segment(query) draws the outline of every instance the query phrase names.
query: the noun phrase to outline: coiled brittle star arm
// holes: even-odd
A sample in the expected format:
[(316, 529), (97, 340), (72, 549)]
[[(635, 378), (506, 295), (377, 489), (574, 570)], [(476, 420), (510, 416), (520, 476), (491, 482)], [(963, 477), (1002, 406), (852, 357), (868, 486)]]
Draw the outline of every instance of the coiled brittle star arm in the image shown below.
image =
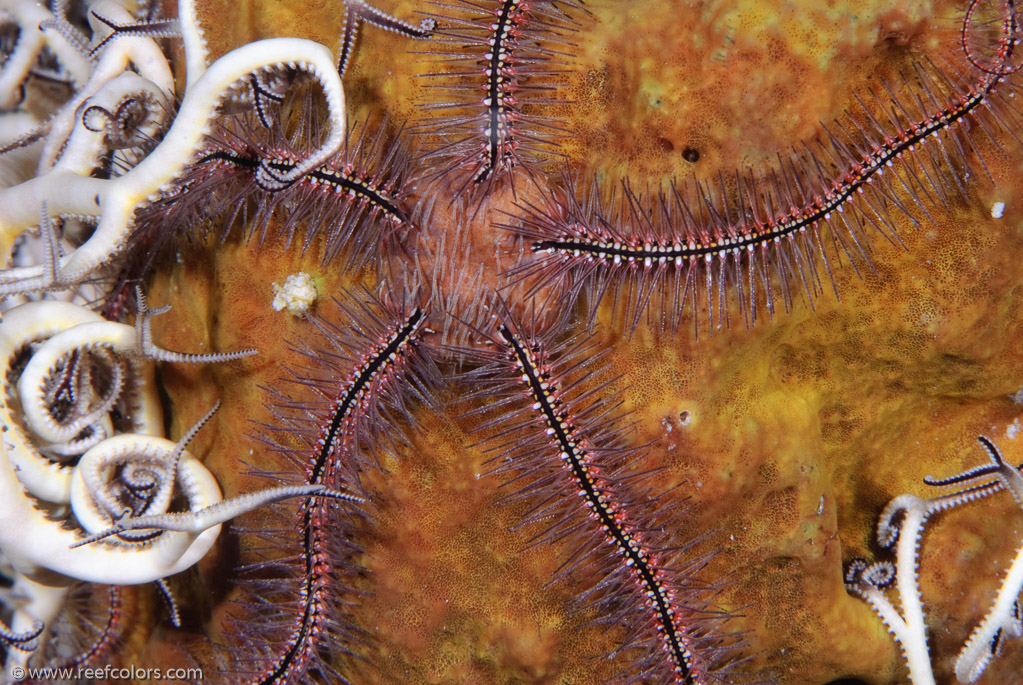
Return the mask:
[[(162, 431), (162, 415), (151, 361), (203, 363), (232, 361), (256, 353), (252, 350), (202, 355), (166, 351), (154, 344), (150, 328), (150, 318), (166, 311), (166, 307), (150, 311), (140, 290), (135, 326), (104, 320), (87, 309), (68, 303), (52, 301), (32, 302), (9, 311), (0, 325), (0, 384), (16, 397), (22, 413), (19, 421), (9, 420), (5, 416), (17, 407), (0, 397), (0, 408), (10, 429), (4, 439), (19, 481), (29, 494), (49, 502), (67, 502), (70, 495), (71, 458), (111, 434), (107, 413), (117, 408), (130, 421), (132, 434), (159, 435)], [(88, 378), (95, 366), (111, 379), (108, 388), (97, 396)], [(17, 376), (14, 371), (14, 359), (30, 344), (36, 348)], [(77, 436), (86, 428), (96, 440), (84, 445)], [(78, 449), (63, 449), (77, 442)]]

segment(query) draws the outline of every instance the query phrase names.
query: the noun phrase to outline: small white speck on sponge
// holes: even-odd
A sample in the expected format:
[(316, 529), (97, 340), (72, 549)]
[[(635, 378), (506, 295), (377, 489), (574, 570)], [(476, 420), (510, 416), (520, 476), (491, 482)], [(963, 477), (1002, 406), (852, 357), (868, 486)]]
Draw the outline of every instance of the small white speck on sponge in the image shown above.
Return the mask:
[(286, 310), (295, 316), (303, 316), (315, 302), (318, 296), (313, 279), (309, 274), (302, 272), (287, 276), (284, 284), (273, 283), (274, 295), (272, 306), (275, 311)]

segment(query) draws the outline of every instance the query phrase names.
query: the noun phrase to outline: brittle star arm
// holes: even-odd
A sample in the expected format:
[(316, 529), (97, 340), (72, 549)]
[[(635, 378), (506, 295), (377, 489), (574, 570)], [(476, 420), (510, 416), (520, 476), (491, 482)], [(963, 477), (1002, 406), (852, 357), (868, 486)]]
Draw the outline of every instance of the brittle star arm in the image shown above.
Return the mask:
[(128, 37), (140, 37), (159, 38), (176, 37), (180, 35), (179, 26), (176, 19), (167, 19), (136, 22), (133, 17), (129, 17), (127, 21), (118, 21), (114, 18), (101, 14), (94, 5), (89, 11), (90, 23), (94, 19), (102, 26), (101, 30), (94, 32), (97, 42), (88, 52), (88, 57), (93, 58), (104, 50), (113, 42)]
[[(46, 122), (41, 123), (32, 113), (15, 110), (0, 113), (0, 155), (9, 155), (15, 150), (26, 148), (41, 140), (46, 134), (48, 128)], [(8, 183), (15, 181), (8, 176)], [(27, 170), (20, 173), (27, 173)]]
[[(974, 630), (956, 659), (955, 668), (957, 679), (964, 683), (972, 683), (980, 677), (996, 650), (1003, 632), (1019, 636), (1018, 600), (1023, 589), (1023, 544), (1021, 544), (1013, 561), (1001, 584), (994, 603), (981, 623)], [(1006, 462), (995, 445), (987, 437), (979, 436), (978, 440), (989, 456), (990, 463), (944, 479), (925, 478), (925, 484), (937, 486), (959, 485), (994, 478), (999, 479), (987, 486), (998, 489), (1004, 487), (1010, 491), (1019, 506), (1023, 507), (1023, 476), (1018, 468)]]
[(376, 27), (415, 39), (425, 39), (431, 37), (437, 25), (436, 20), (432, 18), (423, 19), (418, 27), (384, 12), (370, 5), (364, 0), (346, 0), (344, 25), (338, 59), (338, 73), (343, 78), (351, 58), (361, 24), (366, 22)]
[[(895, 579), (902, 609), (901, 617), (880, 591), (867, 596), (868, 600), (886, 623), (901, 646), (914, 685), (935, 685), (927, 646), (925, 618), (918, 586), (917, 567), (917, 549), (925, 522), (933, 511), (928, 502), (908, 493), (892, 500), (882, 513), (878, 529), (878, 540), (884, 547), (886, 540), (890, 544), (892, 535), (898, 535), (896, 554)], [(904, 517), (896, 533), (893, 519), (901, 512)]]
[[(18, 351), (35, 341), (46, 339), (79, 324), (100, 322), (103, 318), (88, 309), (57, 300), (44, 300), (25, 304), (4, 313), (0, 329), (0, 385), (7, 387), (15, 385), (14, 364)], [(16, 409), (8, 400), (7, 393), (0, 393), (0, 417), (8, 428), (0, 437), (6, 449), (20, 485), (36, 497), (49, 502), (68, 502), (70, 475), (68, 466), (42, 457), (22, 421), (14, 419), (11, 415)], [(138, 407), (140, 414), (153, 414), (158, 426), (162, 426), (162, 414), (159, 410), (159, 402), (154, 392), (150, 402), (141, 402), (146, 407)], [(0, 550), (6, 549), (1, 543)]]
[(223, 500), (199, 510), (124, 518), (112, 526), (76, 543), (76, 547), (92, 544), (113, 536), (136, 530), (146, 530), (197, 534), (261, 507), (290, 498), (318, 496), (357, 502), (365, 502), (361, 498), (342, 491), (332, 490), (321, 484), (279, 486), (244, 494), (227, 500)]
[[(219, 400), (212, 409), (187, 431), (169, 451), (165, 447), (165, 443), (156, 442), (142, 443), (147, 449), (140, 450), (134, 435), (118, 435), (91, 449), (82, 456), (72, 478), (71, 503), (73, 514), (79, 526), (90, 534), (109, 529), (111, 522), (122, 518), (128, 513), (139, 515), (166, 514), (177, 489), (182, 460), (187, 446), (198, 432), (212, 417), (220, 406)], [(124, 489), (136, 494), (137, 500), (129, 510), (118, 496)], [(121, 488), (111, 487), (108, 482), (112, 473), (118, 474), (116, 481)], [(193, 465), (187, 459), (186, 467)]]
[(14, 627), (9, 627), (0, 619), (0, 644), (17, 650), (26, 651), (30, 651), (34, 649), (38, 638), (42, 633), (44, 628), (44, 623), (36, 619), (30, 628), (22, 630)]
[[(321, 85), (329, 112), (329, 126), (324, 143), (287, 173), (280, 174), (261, 165), (260, 172), (268, 186), (290, 184), (329, 159), (343, 144), (346, 132), (344, 92), (330, 52), (318, 43), (298, 38), (275, 38), (248, 44), (225, 55), (211, 65), (186, 93), (173, 124), (159, 145), (135, 167), (120, 177), (108, 180), (85, 178), (66, 173), (47, 174), (15, 187), (0, 191), (0, 236), (8, 242), (25, 229), (38, 223), (34, 210), (46, 200), (51, 212), (101, 217), (92, 237), (61, 261), (60, 282), (67, 284), (79, 283), (120, 251), (128, 237), (135, 207), (159, 194), (191, 162), (216, 114), (219, 103), (232, 86), (251, 74), (287, 65), (308, 71)], [(19, 281), (22, 290), (36, 290), (47, 285), (42, 282), (42, 266), (7, 270), (2, 281)]]
[(1021, 634), (1020, 628), (1019, 607), (1020, 594), (1023, 590), (1023, 545), (1021, 545), (1000, 587), (994, 603), (979, 626), (975, 629), (957, 657), (955, 664), (955, 671), (958, 680), (963, 683), (974, 683), (983, 673), (988, 663), (997, 650), (999, 641), (1004, 637), (1003, 633), (1017, 637)]
[(204, 33), (198, 20), (195, 0), (179, 0), (178, 5), (179, 28), (184, 48), (186, 64), (186, 92), (205, 71), (208, 60), (208, 51)]
[(31, 654), (46, 638), (46, 628), (55, 621), (63, 608), (70, 588), (66, 585), (56, 585), (40, 583), (21, 575), (15, 575), (11, 589), (11, 595), (14, 599), (10, 604), (12, 609), (11, 629), (16, 636), (29, 639), (11, 645), (15, 648), (8, 649), (4, 666), (7, 673), (13, 665), (26, 665)]

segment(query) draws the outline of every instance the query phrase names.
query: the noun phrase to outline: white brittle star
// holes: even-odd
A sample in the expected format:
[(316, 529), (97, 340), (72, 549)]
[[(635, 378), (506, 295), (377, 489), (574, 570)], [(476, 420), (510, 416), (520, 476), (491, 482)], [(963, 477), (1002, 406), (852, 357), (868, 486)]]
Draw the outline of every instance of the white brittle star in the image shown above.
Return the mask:
[[(927, 485), (942, 486), (973, 484), (947, 495), (925, 500), (911, 494), (903, 494), (890, 501), (880, 516), (877, 532), (878, 543), (883, 547), (890, 547), (897, 542), (895, 564), (885, 561), (868, 564), (860, 559), (851, 563), (846, 573), (846, 589), (866, 600), (882, 619), (902, 649), (913, 685), (931, 685), (935, 682), (927, 643), (925, 618), (918, 580), (918, 552), (925, 523), (932, 514), (983, 498), (1007, 488), (1023, 507), (1023, 478), (1018, 469), (1005, 462), (992, 442), (981, 435), (979, 440), (991, 458), (991, 463), (945, 479), (924, 478)], [(1021, 635), (1018, 598), (1023, 588), (1023, 544), (1021, 544), (991, 608), (959, 654), (955, 666), (957, 678), (962, 683), (974, 682), (982, 673), (1005, 637)], [(898, 612), (882, 590), (893, 581), (897, 587), (902, 613)]]
[[(994, 602), (982, 621), (974, 630), (957, 657), (955, 664), (956, 676), (961, 683), (974, 682), (981, 676), (991, 658), (996, 655), (1004, 638), (1023, 636), (1023, 624), (1021, 624), (1019, 600), (1023, 587), (1023, 541), (1020, 541), (1016, 554), (1001, 584)], [(981, 486), (995, 490), (1008, 489), (1019, 506), (1023, 508), (1023, 476), (1018, 468), (1006, 463), (995, 445), (984, 436), (979, 436), (979, 441), (989, 456), (991, 463), (945, 479), (925, 478), (925, 483), (936, 486), (959, 485), (994, 478), (998, 479)]]

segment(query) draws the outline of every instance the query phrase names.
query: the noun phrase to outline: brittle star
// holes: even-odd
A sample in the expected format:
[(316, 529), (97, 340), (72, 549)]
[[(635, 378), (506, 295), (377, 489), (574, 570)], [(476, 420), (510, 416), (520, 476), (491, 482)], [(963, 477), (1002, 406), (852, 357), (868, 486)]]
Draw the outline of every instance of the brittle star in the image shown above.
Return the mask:
[[(927, 645), (926, 626), (918, 579), (918, 552), (925, 523), (932, 514), (962, 505), (1006, 489), (1012, 493), (1018, 504), (1023, 507), (1023, 477), (1018, 468), (1006, 463), (992, 442), (981, 435), (978, 440), (988, 453), (991, 463), (945, 479), (924, 478), (924, 483), (934, 486), (969, 486), (947, 495), (925, 500), (911, 494), (899, 495), (886, 506), (879, 520), (877, 532), (878, 543), (885, 548), (897, 543), (895, 564), (885, 561), (868, 564), (860, 559), (851, 563), (846, 574), (846, 589), (866, 600), (882, 619), (901, 647), (914, 685), (933, 685), (935, 681)], [(1005, 637), (1021, 635), (1018, 598), (1023, 588), (1023, 544), (1021, 544), (992, 606), (961, 651), (954, 666), (959, 682), (974, 682), (982, 673)], [(898, 612), (882, 590), (894, 580), (898, 591), (902, 612)]]

